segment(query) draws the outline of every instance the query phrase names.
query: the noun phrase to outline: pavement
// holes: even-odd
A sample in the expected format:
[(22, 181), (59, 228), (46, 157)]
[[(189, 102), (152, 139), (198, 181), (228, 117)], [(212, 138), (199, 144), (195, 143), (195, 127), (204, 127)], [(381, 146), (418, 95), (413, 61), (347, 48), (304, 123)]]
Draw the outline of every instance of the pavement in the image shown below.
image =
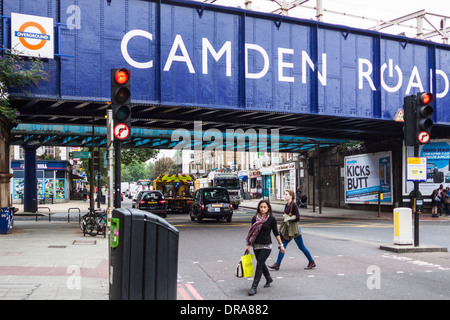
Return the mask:
[[(322, 207), (321, 211), (317, 205), (315, 209), (309, 204), (307, 208), (300, 208), (300, 216), (303, 217), (339, 219), (374, 220), (393, 220), (393, 212), (382, 211), (380, 214), (378, 211), (378, 207), (375, 205), (372, 211), (367, 210), (349, 209), (342, 208)], [(431, 214), (425, 213), (419, 216), (419, 221), (449, 221), (450, 217), (443, 216), (436, 218), (432, 217)], [(273, 213), (283, 213), (285, 205), (285, 202), (277, 200), (275, 201), (270, 201)], [(256, 209), (256, 208), (260, 200), (245, 200), (241, 205), (241, 207)]]
[[(109, 289), (109, 245), (107, 236), (100, 235), (93, 237), (88, 235), (84, 236), (79, 226), (78, 215), (83, 215), (88, 212), (89, 202), (77, 201), (70, 201), (69, 203), (47, 204), (38, 207), (38, 215), (27, 213), (23, 212), (23, 205), (15, 205), (18, 210), (15, 215), (14, 224), (9, 234), (0, 234), (0, 300), (107, 300)], [(314, 211), (310, 207), (299, 209), (302, 217), (318, 217), (338, 219), (392, 220), (392, 213), (387, 212), (369, 211), (332, 208), (324, 207), (320, 215), (318, 208)], [(284, 208), (284, 203), (279, 201), (271, 201), (274, 213), (281, 214)], [(422, 214), (420, 220), (449, 221), (449, 217), (433, 218), (428, 214)], [(256, 208), (259, 200), (250, 200), (242, 202), (241, 207)], [(70, 210), (69, 223), (66, 218)], [(102, 205), (101, 209), (106, 209), (106, 205)], [(51, 214), (51, 223), (48, 219)]]

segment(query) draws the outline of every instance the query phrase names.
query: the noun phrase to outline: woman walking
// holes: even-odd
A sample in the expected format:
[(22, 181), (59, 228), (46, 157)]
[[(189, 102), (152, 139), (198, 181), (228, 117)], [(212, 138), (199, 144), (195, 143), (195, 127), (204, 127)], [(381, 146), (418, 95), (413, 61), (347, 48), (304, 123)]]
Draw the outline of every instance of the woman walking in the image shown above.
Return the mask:
[(266, 283), (263, 287), (269, 287), (271, 282), (273, 281), (271, 277), (268, 269), (265, 263), (271, 252), (271, 231), (272, 231), (280, 246), (279, 245), (280, 252), (284, 252), (284, 248), (277, 228), (277, 224), (276, 220), (273, 216), (271, 206), (269, 200), (261, 200), (258, 205), (256, 214), (252, 219), (252, 224), (246, 240), (247, 242), (246, 251), (249, 251), (250, 246), (253, 246), (253, 249), (257, 262), (254, 278), (251, 288), (248, 293), (251, 296), (257, 293), (257, 288), (263, 273), (266, 279)]
[[(283, 247), (286, 248), (289, 242), (293, 239), (296, 243), (298, 247), (304, 254), (309, 261), (308, 265), (303, 269), (308, 270), (316, 267), (316, 264), (307, 248), (305, 246), (302, 238), (301, 231), (298, 225), (298, 222), (300, 218), (299, 209), (297, 205), (294, 200), (294, 192), (291, 190), (286, 190), (284, 197), (287, 202), (285, 208), (283, 217), (286, 224), (290, 224), (291, 226), (286, 228), (290, 230), (289, 236), (285, 239), (283, 235)], [(280, 251), (277, 260), (275, 264), (268, 267), (275, 270), (279, 270), (282, 261), (284, 257), (284, 252)], [(292, 224), (294, 224), (296, 229), (300, 232), (292, 233), (292, 232)]]

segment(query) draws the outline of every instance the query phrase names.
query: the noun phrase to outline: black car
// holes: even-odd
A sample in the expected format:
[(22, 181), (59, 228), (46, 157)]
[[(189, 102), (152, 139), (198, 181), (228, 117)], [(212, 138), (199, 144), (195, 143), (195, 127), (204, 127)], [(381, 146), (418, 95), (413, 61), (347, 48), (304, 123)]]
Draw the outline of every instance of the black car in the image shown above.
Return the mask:
[(190, 215), (191, 220), (195, 221), (196, 218), (199, 222), (206, 218), (210, 218), (218, 220), (222, 219), (226, 219), (227, 222), (231, 222), (233, 213), (233, 206), (230, 199), (227, 189), (219, 187), (210, 187), (206, 188), (201, 188), (197, 190), (194, 196), (194, 201)]
[(164, 218), (167, 216), (166, 211), (166, 202), (163, 195), (160, 191), (153, 191), (147, 190), (149, 191), (142, 191), (138, 194), (135, 205), (137, 209), (148, 211), (155, 214), (163, 217)]

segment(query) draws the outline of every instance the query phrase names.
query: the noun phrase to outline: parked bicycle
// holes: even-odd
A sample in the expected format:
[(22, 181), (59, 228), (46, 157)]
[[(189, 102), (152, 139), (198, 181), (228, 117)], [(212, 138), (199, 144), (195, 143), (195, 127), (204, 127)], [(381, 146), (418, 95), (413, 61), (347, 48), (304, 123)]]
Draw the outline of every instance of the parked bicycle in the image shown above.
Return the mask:
[(103, 210), (95, 210), (89, 212), (80, 219), (80, 227), (83, 232), (83, 235), (88, 234), (95, 237), (100, 233), (106, 236), (106, 212)]

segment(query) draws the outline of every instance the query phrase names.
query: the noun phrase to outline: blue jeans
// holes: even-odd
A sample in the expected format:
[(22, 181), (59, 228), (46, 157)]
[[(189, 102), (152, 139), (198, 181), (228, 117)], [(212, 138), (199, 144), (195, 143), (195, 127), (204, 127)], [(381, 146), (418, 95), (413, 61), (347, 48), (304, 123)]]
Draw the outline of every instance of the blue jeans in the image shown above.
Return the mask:
[[(303, 243), (302, 235), (297, 236), (299, 237), (294, 238), (294, 240), (296, 243), (298, 247), (304, 254), (310, 263), (314, 261), (310, 253)], [(280, 249), (276, 263), (279, 265), (280, 265), (284, 257), (285, 253), (281, 253), (281, 251)], [(282, 242), (285, 249), (286, 249), (288, 244), (290, 241), (291, 240), (286, 240), (284, 238)]]

